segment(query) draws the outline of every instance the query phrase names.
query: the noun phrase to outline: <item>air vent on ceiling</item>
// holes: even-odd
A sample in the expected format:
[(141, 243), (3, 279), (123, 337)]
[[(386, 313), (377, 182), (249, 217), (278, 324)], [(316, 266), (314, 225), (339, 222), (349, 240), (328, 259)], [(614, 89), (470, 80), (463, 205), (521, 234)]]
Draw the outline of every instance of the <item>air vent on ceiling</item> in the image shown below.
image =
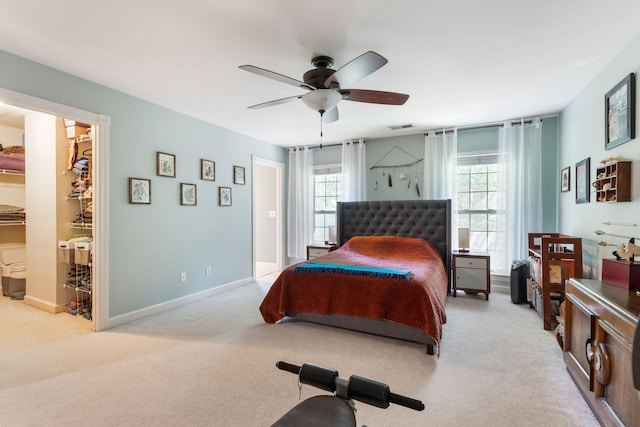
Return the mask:
[(392, 130), (396, 130), (412, 128), (415, 126), (412, 124), (403, 124), (405, 125), (400, 125), (390, 126), (388, 127)]

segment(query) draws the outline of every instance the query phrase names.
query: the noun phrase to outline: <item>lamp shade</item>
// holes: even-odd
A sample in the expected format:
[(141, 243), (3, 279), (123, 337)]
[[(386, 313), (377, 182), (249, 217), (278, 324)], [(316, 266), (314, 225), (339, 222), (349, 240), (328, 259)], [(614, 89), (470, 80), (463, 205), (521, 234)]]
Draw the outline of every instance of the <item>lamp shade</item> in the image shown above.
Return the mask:
[(458, 228), (458, 236), (459, 250), (464, 251), (470, 247), (469, 242), (470, 237), (469, 236), (470, 232), (469, 228)]
[(328, 226), (328, 243), (337, 243), (337, 229), (335, 225), (331, 225), (333, 226)]
[(317, 89), (309, 92), (302, 96), (302, 101), (309, 107), (315, 111), (323, 113), (332, 110), (342, 99), (342, 95), (337, 90), (331, 89)]

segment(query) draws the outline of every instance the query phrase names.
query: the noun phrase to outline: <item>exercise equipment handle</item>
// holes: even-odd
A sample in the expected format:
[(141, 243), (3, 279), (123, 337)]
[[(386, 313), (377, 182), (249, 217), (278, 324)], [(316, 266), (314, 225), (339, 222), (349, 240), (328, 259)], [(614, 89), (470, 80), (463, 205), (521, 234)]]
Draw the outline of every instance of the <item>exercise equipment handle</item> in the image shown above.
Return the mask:
[(388, 402), (407, 407), (408, 408), (413, 409), (417, 411), (421, 411), (425, 409), (425, 407), (422, 401), (411, 398), (401, 395), (389, 392), (388, 397)]
[(296, 365), (281, 361), (276, 362), (276, 367), (281, 370), (286, 371), (297, 375), (301, 372), (301, 367)]

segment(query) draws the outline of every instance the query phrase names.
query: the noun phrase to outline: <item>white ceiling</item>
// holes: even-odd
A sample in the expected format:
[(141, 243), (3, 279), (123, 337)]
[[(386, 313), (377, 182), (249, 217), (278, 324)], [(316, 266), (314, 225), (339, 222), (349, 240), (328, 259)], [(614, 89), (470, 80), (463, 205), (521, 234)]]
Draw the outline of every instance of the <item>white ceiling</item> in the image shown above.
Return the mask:
[[(302, 81), (302, 74), (313, 67), (309, 60), (318, 53), (334, 57), (336, 69), (370, 49), (386, 57), (390, 63), (351, 87), (405, 93), (411, 96), (404, 106), (375, 105), (344, 101), (339, 104), (340, 121), (324, 126), (324, 143), (354, 138), (369, 138), (421, 132), (427, 129), (478, 124), (559, 112), (639, 31), (640, 1), (636, 0), (438, 0), (325, 0), (314, 2), (298, 0), (108, 0), (0, 1), (0, 49), (253, 137), (282, 146), (317, 144), (320, 140), (320, 116), (298, 101), (254, 111), (246, 106), (304, 93), (295, 87), (240, 70), (237, 66), (250, 63)], [(414, 124), (413, 130), (391, 131), (388, 126)]]

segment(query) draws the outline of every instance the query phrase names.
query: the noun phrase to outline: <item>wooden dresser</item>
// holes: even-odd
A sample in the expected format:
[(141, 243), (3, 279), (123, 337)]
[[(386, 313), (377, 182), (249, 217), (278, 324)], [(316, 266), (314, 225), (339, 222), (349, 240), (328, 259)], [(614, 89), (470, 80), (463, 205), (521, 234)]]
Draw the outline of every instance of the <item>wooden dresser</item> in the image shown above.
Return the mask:
[(566, 284), (566, 293), (564, 315), (564, 337), (563, 342), (564, 358), (569, 373), (600, 422), (606, 426), (640, 426), (640, 398), (633, 385), (632, 366), (632, 350), (635, 330), (640, 312), (640, 297), (633, 292), (597, 280), (572, 278)]

